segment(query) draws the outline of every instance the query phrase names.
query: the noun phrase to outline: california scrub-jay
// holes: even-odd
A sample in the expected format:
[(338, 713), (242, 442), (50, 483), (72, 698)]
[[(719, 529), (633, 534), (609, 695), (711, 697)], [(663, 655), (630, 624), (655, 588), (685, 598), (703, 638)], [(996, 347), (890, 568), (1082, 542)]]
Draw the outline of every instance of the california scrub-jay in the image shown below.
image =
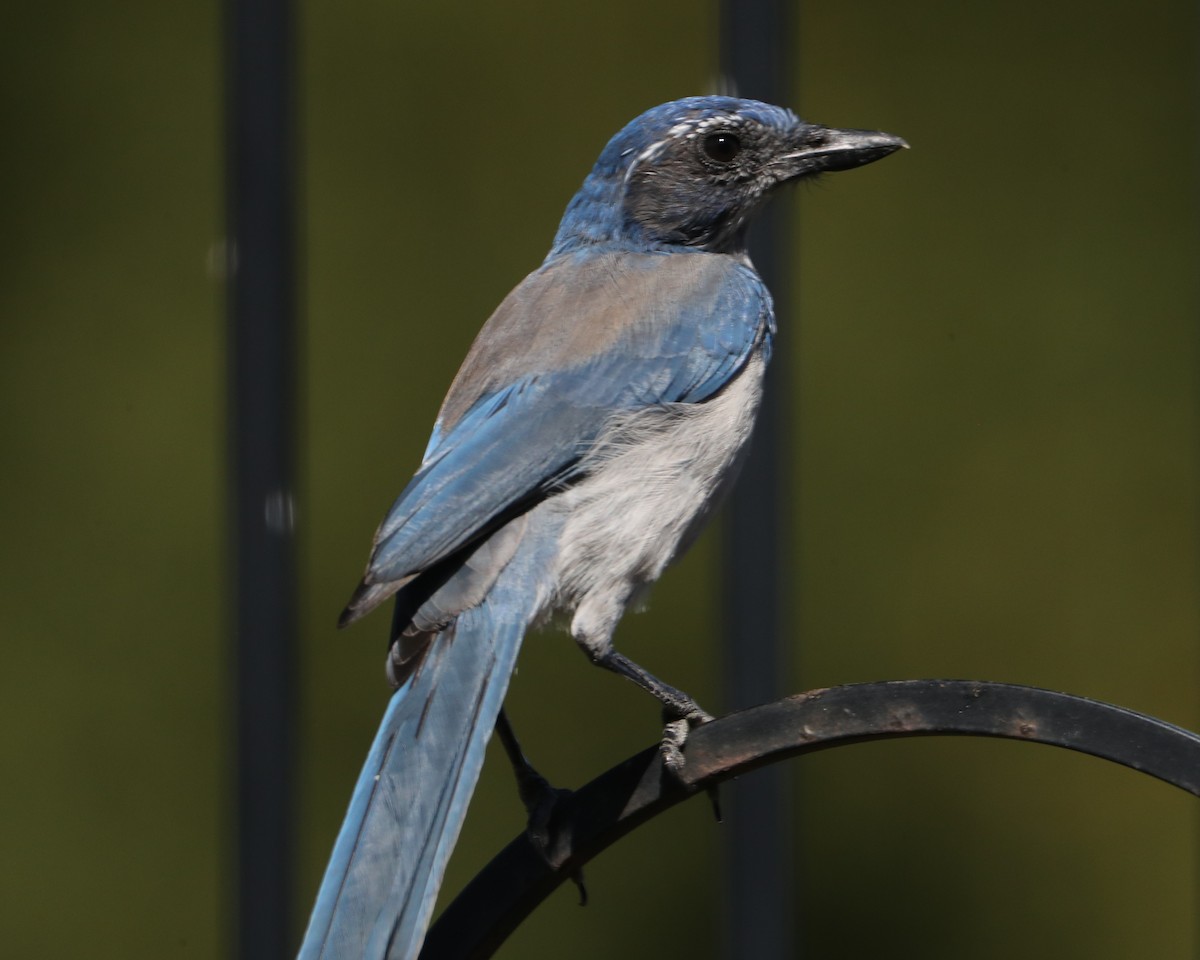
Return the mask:
[(624, 611), (692, 541), (735, 475), (752, 432), (775, 328), (771, 298), (746, 255), (746, 227), (772, 191), (783, 183), (871, 163), (906, 145), (900, 138), (875, 131), (841, 130), (806, 123), (784, 108), (714, 95), (665, 103), (634, 119), (609, 142), (565, 212), (547, 259), (502, 302), (475, 340), (441, 407), (422, 464), (378, 529), (365, 575), (340, 620), (348, 625), (394, 595), (397, 604), (387, 665), (394, 693), (351, 800), (310, 920), (300, 957), (409, 959), (416, 957), (526, 630), (555, 611), (569, 613), (571, 634), (593, 662), (635, 681), (661, 701), (669, 723), (662, 750), (667, 767), (679, 769), (687, 727), (709, 719), (694, 701), (613, 650), (612, 636)]

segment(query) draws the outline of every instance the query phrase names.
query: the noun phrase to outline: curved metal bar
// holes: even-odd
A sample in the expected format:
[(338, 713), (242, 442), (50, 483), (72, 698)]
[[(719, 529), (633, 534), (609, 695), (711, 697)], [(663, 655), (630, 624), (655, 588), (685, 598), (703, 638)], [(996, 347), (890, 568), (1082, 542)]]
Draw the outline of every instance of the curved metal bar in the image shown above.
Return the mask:
[(1148, 774), (1200, 796), (1200, 735), (1115, 705), (1022, 685), (958, 680), (914, 680), (847, 685), (804, 693), (723, 717), (693, 731), (687, 745), (687, 763), (682, 784), (664, 773), (657, 746), (636, 754), (573, 793), (555, 812), (549, 864), (538, 854), (523, 833), (510, 842), (447, 907), (429, 933), (421, 957), (426, 960), (488, 957), (543, 899), (594, 856), (655, 815), (705, 789), (753, 769), (794, 756), (849, 743), (911, 736), (952, 735), (1001, 737), (1058, 746), (1094, 755)]

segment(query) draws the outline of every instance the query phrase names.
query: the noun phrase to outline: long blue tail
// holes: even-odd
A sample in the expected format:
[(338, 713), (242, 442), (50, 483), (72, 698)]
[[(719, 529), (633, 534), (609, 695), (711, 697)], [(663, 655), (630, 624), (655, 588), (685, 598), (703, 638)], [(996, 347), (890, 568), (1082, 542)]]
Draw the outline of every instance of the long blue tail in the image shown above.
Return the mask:
[(299, 956), (300, 960), (413, 960), (420, 949), (444, 872), (480, 773), (486, 744), (493, 729), (532, 610), (534, 590), (516, 578), (503, 578), (485, 601), (459, 615), (455, 623), (437, 637), (424, 661), (391, 699), (355, 789), (318, 895)]

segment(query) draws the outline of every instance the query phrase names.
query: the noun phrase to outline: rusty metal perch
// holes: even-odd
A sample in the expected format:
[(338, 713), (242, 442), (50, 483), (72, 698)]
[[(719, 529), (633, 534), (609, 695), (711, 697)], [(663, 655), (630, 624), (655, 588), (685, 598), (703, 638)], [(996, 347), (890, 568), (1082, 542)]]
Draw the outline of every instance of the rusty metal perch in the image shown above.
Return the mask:
[(1001, 737), (1062, 747), (1104, 758), (1150, 775), (1200, 796), (1200, 735), (1121, 707), (1067, 694), (1020, 685), (960, 680), (911, 680), (848, 685), (804, 693), (723, 717), (694, 730), (688, 742), (684, 782), (664, 775), (658, 746), (634, 755), (573, 793), (556, 811), (549, 862), (539, 856), (523, 833), (510, 842), (447, 907), (428, 934), (421, 960), (476, 960), (490, 956), (541, 901), (597, 854), (646, 821), (679, 802), (755, 768), (811, 752), (857, 742), (905, 737), (944, 735)]

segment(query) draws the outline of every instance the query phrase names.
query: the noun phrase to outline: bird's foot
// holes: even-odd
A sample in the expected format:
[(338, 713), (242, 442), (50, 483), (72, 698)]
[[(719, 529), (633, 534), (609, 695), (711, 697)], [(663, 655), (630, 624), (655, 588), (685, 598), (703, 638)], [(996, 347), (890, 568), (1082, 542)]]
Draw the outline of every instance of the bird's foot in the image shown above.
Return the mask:
[[(683, 717), (672, 717), (669, 707), (664, 709), (664, 733), (660, 748), (665, 769), (681, 785), (688, 785), (684, 772), (686, 762), (683, 749), (692, 728), (712, 721), (714, 718), (691, 701), (693, 710)], [(718, 784), (713, 784), (706, 788), (714, 818), (719, 823), (723, 822)]]
[(712, 721), (713, 717), (706, 712), (693, 700), (685, 695), (679, 694), (679, 702), (664, 703), (664, 731), (660, 748), (664, 766), (674, 778), (684, 783), (683, 773), (685, 764), (683, 749), (690, 733), (693, 728)]
[[(505, 711), (501, 710), (497, 719), (496, 732), (508, 756), (517, 782), (518, 794), (527, 814), (526, 834), (539, 857), (553, 870), (558, 869), (560, 859), (567, 851), (559, 851), (556, 816), (561, 806), (573, 793), (568, 789), (555, 787), (533, 767), (522, 751)], [(581, 869), (570, 875), (579, 892), (581, 906), (587, 904), (587, 894)]]
[(530, 766), (518, 775), (518, 791), (527, 814), (527, 835), (546, 863), (552, 863), (553, 847), (552, 826), (558, 807), (573, 793), (568, 789), (555, 787)]
[(692, 728), (709, 722), (714, 718), (701, 708), (695, 700), (682, 691), (663, 682), (623, 655), (612, 649), (607, 640), (601, 645), (588, 644), (586, 635), (580, 642), (598, 665), (628, 678), (650, 693), (662, 704), (664, 728), (660, 749), (664, 766), (670, 775), (681, 785), (688, 784), (683, 775), (685, 763), (684, 747)]
[[(552, 869), (558, 869), (556, 853), (558, 845), (556, 818), (563, 802), (573, 795), (570, 789), (554, 787), (530, 765), (526, 764), (523, 769), (518, 770), (518, 792), (527, 813), (526, 834), (539, 857)], [(581, 906), (586, 906), (588, 897), (581, 868), (570, 876), (577, 888)]]

